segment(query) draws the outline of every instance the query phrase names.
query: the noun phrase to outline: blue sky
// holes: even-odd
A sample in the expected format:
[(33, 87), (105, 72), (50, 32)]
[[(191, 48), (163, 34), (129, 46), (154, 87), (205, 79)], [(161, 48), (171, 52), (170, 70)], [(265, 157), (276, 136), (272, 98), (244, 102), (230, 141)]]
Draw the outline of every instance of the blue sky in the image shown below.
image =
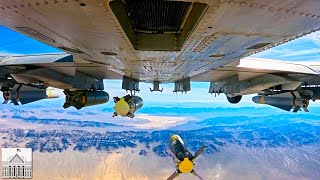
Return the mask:
[(320, 59), (320, 32), (316, 32), (314, 33), (289, 42), (284, 44), (260, 53), (253, 55), (253, 57), (255, 57), (273, 59), (289, 61), (319, 61)]
[[(251, 102), (252, 96), (245, 96), (238, 105), (232, 105), (228, 103), (224, 95), (221, 95), (217, 97), (208, 93), (209, 83), (192, 83), (192, 91), (186, 95), (178, 94), (172, 94), (173, 84), (165, 84), (161, 86), (164, 87), (164, 93), (159, 93), (155, 92), (151, 93), (149, 91), (150, 84), (140, 83), (141, 93), (138, 95), (143, 98), (146, 104), (164, 106), (170, 105), (187, 106), (194, 106), (204, 104), (209, 104), (213, 107), (225, 106), (230, 107), (259, 106)], [(320, 31), (271, 49), (252, 56), (255, 57), (291, 61), (316, 61), (320, 60)], [(59, 50), (27, 37), (4, 27), (0, 26), (0, 56), (6, 56), (14, 54), (28, 54), (45, 53), (60, 52)], [(121, 81), (111, 80), (106, 80), (105, 83), (106, 91), (109, 92), (110, 96), (119, 96), (127, 94), (124, 90), (118, 91), (121, 86)], [(63, 104), (63, 97), (57, 100), (58, 104)]]

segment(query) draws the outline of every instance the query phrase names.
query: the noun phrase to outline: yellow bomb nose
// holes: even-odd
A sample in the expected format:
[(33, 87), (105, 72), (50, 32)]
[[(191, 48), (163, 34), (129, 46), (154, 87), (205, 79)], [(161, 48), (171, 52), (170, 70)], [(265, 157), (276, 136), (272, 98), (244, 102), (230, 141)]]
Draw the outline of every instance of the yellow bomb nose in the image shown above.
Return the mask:
[(58, 98), (59, 96), (59, 92), (55, 89), (48, 88), (46, 91), (47, 98)]
[(124, 116), (126, 116), (129, 111), (130, 110), (129, 105), (124, 99), (125, 98), (119, 98), (121, 99), (117, 102), (116, 103), (114, 107), (115, 112), (119, 115)]
[(188, 158), (184, 158), (184, 159), (179, 165), (179, 170), (183, 173), (190, 173), (193, 169), (193, 164)]

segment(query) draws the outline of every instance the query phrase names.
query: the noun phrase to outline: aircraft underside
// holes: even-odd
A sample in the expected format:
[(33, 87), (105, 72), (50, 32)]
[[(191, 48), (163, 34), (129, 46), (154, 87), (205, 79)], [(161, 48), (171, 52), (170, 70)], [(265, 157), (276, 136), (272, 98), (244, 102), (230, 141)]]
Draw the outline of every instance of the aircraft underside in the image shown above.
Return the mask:
[(162, 92), (161, 83), (174, 83), (173, 93), (186, 93), (191, 90), (191, 82), (210, 82), (209, 93), (224, 93), (229, 102), (235, 104), (240, 102), (243, 95), (260, 93), (253, 101), (262, 104), (268, 104), (286, 110), (298, 111), (303, 108), (306, 112), (310, 100), (317, 100), (319, 88), (309, 89), (319, 84), (320, 65), (316, 63), (310, 65), (246, 57), (320, 30), (319, 0), (285, 0), (281, 1), (273, 0), (260, 1), (256, 0), (199, 0), (166, 1), (162, 0), (92, 0), (72, 1), (60, 0), (39, 2), (35, 1), (1, 0), (0, 5), (0, 24), (67, 53), (56, 54), (19, 55), (0, 58), (0, 83), (5, 103), (24, 104), (52, 97), (46, 87), (62, 88), (66, 96), (65, 109), (72, 106), (77, 109), (108, 102), (110, 98), (108, 92), (104, 91), (103, 79), (115, 79), (122, 80), (122, 89), (128, 91), (128, 96), (113, 98), (115, 105), (115, 115), (134, 117), (135, 112), (143, 106), (143, 100), (134, 94), (140, 91), (139, 82), (153, 83), (152, 92), (157, 91)]

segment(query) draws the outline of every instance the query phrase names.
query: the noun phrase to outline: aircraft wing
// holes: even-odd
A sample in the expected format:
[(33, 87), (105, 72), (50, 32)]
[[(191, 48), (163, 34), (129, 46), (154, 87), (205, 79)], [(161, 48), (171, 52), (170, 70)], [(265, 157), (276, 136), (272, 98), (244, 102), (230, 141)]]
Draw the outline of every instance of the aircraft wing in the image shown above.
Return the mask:
[(205, 79), (210, 82), (209, 93), (213, 93), (218, 94), (222, 93), (226, 95), (229, 102), (234, 104), (239, 103), (243, 95), (258, 94), (258, 96), (253, 97), (252, 101), (259, 104), (267, 104), (280, 109), (288, 111), (296, 112), (302, 109), (306, 112), (308, 112), (309, 100), (315, 100), (320, 99), (320, 90), (319, 86), (320, 78), (320, 62), (291, 62), (268, 59), (255, 58), (247, 57), (240, 60), (220, 67), (208, 72), (193, 77), (193, 81), (202, 81)]
[[(25, 84), (36, 83), (41, 83), (45, 85), (61, 89), (74, 89), (76, 71), (77, 72), (81, 72), (87, 75), (96, 79), (103, 79), (107, 77), (111, 79), (120, 79), (123, 77), (121, 75), (110, 70), (106, 70), (106, 66), (78, 59), (74, 56), (66, 53), (56, 53), (52, 54), (23, 55), (16, 55), (8, 57), (4, 57), (0, 58), (0, 75), (2, 79), (8, 76), (12, 77), (17, 83)], [(0, 83), (2, 81), (0, 78)]]
[(281, 90), (286, 90), (291, 91), (295, 90), (302, 85), (318, 85), (320, 70), (320, 63), (314, 62), (307, 64), (303, 62), (290, 62), (267, 59), (246, 57), (230, 64), (224, 65), (205, 73), (193, 77), (192, 80), (197, 81), (206, 81), (211, 82), (210, 92), (213, 93), (223, 93), (231, 95), (244, 95), (258, 93), (262, 92), (264, 90), (278, 86), (281, 86)]
[(282, 61), (270, 59), (256, 58), (247, 57), (236, 61), (219, 67), (213, 70), (194, 76), (191, 80), (198, 81), (217, 82), (222, 81), (235, 76), (237, 77), (238, 81), (242, 81), (255, 78), (263, 75), (270, 74), (277, 74), (281, 76), (291, 75), (312, 76), (312, 75), (317, 76), (320, 72), (320, 63), (312, 62), (314, 64), (307, 64), (304, 62), (294, 62)]
[[(103, 79), (123, 79), (122, 89), (133, 91), (139, 91), (137, 84), (142, 81), (154, 83), (154, 90), (159, 90), (159, 83), (175, 82), (175, 92), (185, 92), (190, 90), (190, 80), (201, 81), (212, 81), (231, 76), (232, 72), (223, 72), (213, 76), (219, 69), (239, 68), (239, 59), (290, 41), (316, 31), (320, 29), (320, 1), (314, 0), (268, 0), (264, 1), (254, 0), (197, 0), (180, 1), (146, 0), (137, 1), (131, 0), (47, 0), (39, 1), (1, 0), (0, 5), (0, 24), (4, 26), (66, 52), (72, 56), (72, 62), (62, 62), (56, 58), (60, 55), (47, 58), (27, 58), (21, 57), (11, 61), (2, 59), (1, 68), (5, 72), (1, 78), (8, 80), (8, 74), (18, 83), (34, 85), (40, 83), (69, 90), (103, 90)], [(254, 92), (249, 89), (243, 94)], [(240, 92), (235, 91), (230, 93), (234, 95)], [(11, 85), (2, 90), (6, 91)], [(277, 81), (288, 80), (284, 78)]]

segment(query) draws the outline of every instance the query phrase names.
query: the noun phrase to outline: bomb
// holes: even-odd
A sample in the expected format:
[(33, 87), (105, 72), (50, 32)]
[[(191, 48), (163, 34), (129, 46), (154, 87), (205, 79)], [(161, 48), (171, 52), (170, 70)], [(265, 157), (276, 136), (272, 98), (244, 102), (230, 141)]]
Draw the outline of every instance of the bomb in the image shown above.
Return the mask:
[(117, 116), (118, 115), (125, 117), (129, 117), (132, 118), (136, 115), (133, 114), (143, 106), (143, 102), (142, 98), (138, 96), (127, 95), (120, 98), (119, 97), (115, 97), (113, 98), (115, 103), (114, 109), (115, 111), (113, 117)]

